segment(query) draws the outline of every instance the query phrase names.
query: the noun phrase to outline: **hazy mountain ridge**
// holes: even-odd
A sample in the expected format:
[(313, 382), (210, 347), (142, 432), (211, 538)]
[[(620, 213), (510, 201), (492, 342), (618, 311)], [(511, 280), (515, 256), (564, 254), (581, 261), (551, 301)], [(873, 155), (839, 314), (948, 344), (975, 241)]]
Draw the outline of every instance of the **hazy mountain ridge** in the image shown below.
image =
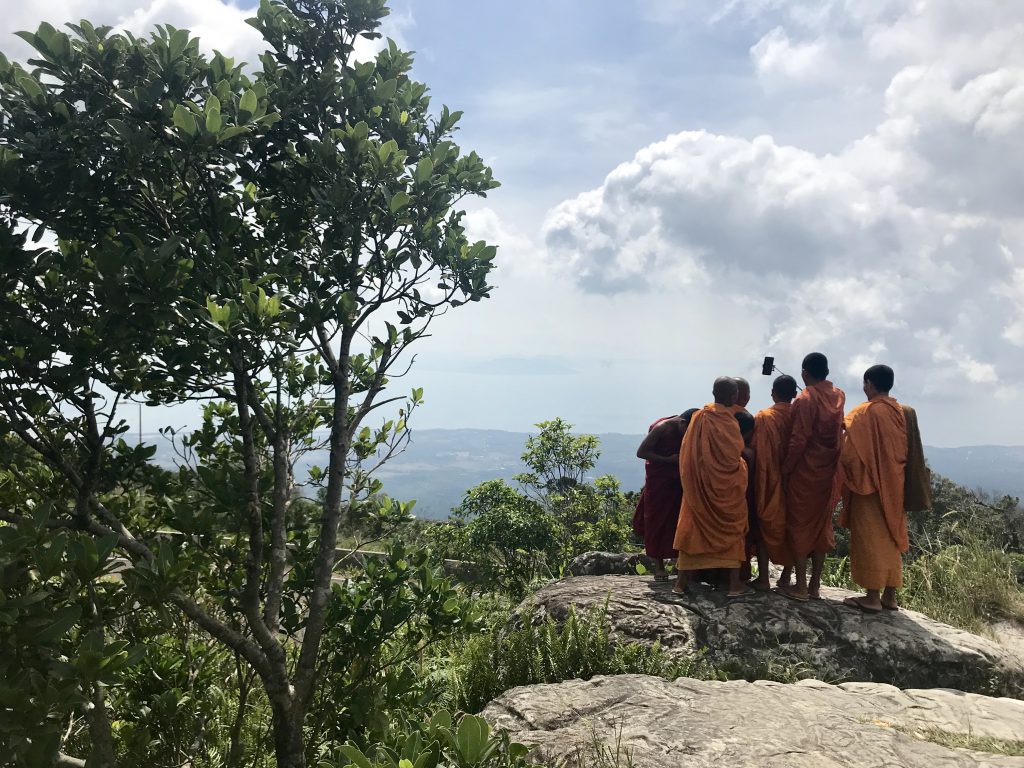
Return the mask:
[[(528, 433), (478, 429), (418, 429), (413, 431), (410, 447), (379, 470), (379, 476), (389, 494), (403, 500), (416, 499), (416, 515), (428, 518), (443, 518), (458, 503), (467, 489), (486, 480), (501, 478), (508, 480), (525, 469), (520, 458)], [(969, 446), (952, 448), (925, 447), (926, 457), (934, 470), (969, 488), (982, 490), (993, 495), (1009, 494), (1024, 498), (1024, 446)], [(624, 490), (638, 490), (643, 484), (643, 463), (634, 456), (643, 435), (608, 433), (600, 435), (601, 456), (592, 476), (611, 474), (618, 478)], [(157, 462), (169, 465), (174, 457), (169, 445), (159, 436), (146, 435), (146, 442), (158, 442)], [(326, 464), (326, 452), (304, 456), (296, 475), (303, 478), (305, 466)]]

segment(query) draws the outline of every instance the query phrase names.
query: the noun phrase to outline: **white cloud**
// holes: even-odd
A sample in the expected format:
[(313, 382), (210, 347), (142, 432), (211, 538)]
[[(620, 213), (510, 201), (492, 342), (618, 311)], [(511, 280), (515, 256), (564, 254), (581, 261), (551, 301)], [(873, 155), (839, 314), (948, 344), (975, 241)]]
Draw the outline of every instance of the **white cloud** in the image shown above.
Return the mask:
[(799, 43), (792, 41), (783, 27), (776, 27), (761, 38), (750, 50), (752, 60), (759, 75), (764, 78), (781, 78), (803, 82), (824, 80), (831, 76), (832, 68), (826, 44), (821, 40)]
[(941, 399), (961, 381), (973, 386), (998, 386), (1003, 398), (1017, 397), (1006, 383), (1024, 377), (1024, 262), (1017, 254), (1024, 253), (1024, 149), (1017, 138), (1024, 127), (1024, 9), (982, 2), (976, 15), (951, 2), (890, 2), (874, 7), (839, 1), (827, 3), (733, 2), (726, 15), (773, 24), (750, 50), (754, 71), (763, 82), (820, 85), (822, 72), (834, 78), (835, 99), (878, 80), (879, 120), (875, 128), (838, 152), (822, 153), (782, 144), (765, 135), (753, 139), (686, 130), (647, 147), (609, 173), (603, 184), (555, 207), (546, 219), (545, 239), (553, 259), (570, 268), (582, 290), (612, 295), (673, 293), (686, 302), (696, 291), (747, 296), (771, 319), (762, 332), (765, 347), (794, 358), (816, 347), (833, 351), (849, 377), (883, 357), (895, 366), (907, 391)]

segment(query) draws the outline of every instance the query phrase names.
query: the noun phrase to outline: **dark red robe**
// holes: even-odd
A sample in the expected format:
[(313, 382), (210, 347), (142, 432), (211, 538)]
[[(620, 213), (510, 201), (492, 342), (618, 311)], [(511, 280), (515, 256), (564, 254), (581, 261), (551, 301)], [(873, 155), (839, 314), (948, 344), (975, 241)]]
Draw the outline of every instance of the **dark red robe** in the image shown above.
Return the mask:
[[(666, 463), (656, 463), (648, 461), (645, 467), (645, 484), (642, 490), (633, 519), (633, 531), (644, 540), (646, 554), (653, 559), (675, 558), (677, 553), (673, 546), (682, 497), (682, 489), (678, 462)], [(654, 444), (654, 452), (664, 455), (679, 454), (680, 439), (671, 433)], [(650, 425), (649, 431), (667, 419), (672, 417), (665, 417)]]

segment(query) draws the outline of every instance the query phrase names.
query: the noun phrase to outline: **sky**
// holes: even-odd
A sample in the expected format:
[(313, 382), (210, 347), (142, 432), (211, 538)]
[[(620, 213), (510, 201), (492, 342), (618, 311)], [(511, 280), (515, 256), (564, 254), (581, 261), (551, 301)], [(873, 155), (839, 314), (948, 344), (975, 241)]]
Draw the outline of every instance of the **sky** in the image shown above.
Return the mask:
[[(759, 375), (762, 356), (773, 355), (780, 370), (798, 376), (803, 355), (816, 350), (828, 355), (834, 380), (857, 404), (863, 370), (878, 361), (896, 369), (894, 396), (917, 407), (925, 443), (940, 446), (1024, 443), (1024, 69), (1024, 3), (987, 0), (622, 0), (496, 3), (476, 0), (395, 0), (382, 32), (415, 54), (414, 76), (429, 85), (434, 105), (465, 111), (458, 143), (483, 155), (503, 187), (467, 206), (470, 234), (500, 246), (493, 298), (452, 312), (436, 324), (404, 386), (423, 386), (426, 400), (412, 427), (475, 427), (527, 431), (535, 422), (560, 416), (584, 431), (640, 433), (656, 418), (706, 403), (716, 375), (743, 375), (753, 381), (752, 409), (769, 405), (770, 379)], [(21, 59), (26, 49), (12, 31), (86, 18), (143, 33), (162, 21), (193, 29), (205, 46), (254, 62), (262, 41), (244, 22), (253, 8), (240, 0), (30, 0), (8, 6), (0, 20), (0, 51)], [(144, 430), (195, 423), (188, 409), (145, 413)]]

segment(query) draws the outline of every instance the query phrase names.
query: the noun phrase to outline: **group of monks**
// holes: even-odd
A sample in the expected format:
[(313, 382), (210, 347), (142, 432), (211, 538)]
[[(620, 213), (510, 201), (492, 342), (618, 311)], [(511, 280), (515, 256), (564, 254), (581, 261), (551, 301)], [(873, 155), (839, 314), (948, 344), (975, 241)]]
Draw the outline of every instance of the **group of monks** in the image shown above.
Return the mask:
[[(844, 601), (850, 606), (869, 613), (898, 609), (896, 590), (902, 586), (902, 555), (909, 547), (905, 511), (930, 508), (929, 482), (915, 411), (890, 396), (895, 374), (887, 365), (873, 365), (862, 376), (866, 401), (844, 415), (846, 395), (830, 382), (827, 356), (815, 352), (804, 357), (801, 374), (805, 386), (799, 394), (795, 378), (783, 374), (774, 380), (771, 392), (773, 405), (752, 416), (747, 409), (751, 386), (742, 378), (722, 377), (713, 382), (714, 403), (654, 422), (636, 454), (646, 461), (646, 480), (634, 518), (634, 530), (644, 538), (646, 554), (656, 562), (655, 579), (668, 580), (664, 559), (675, 558), (675, 593), (686, 593), (694, 580), (723, 586), (729, 599), (770, 588), (769, 561), (783, 568), (775, 588), (783, 596), (800, 602), (819, 598), (825, 556), (835, 548), (833, 515), (842, 500), (838, 524), (850, 531), (849, 557), (852, 577), (867, 593)], [(751, 559), (756, 557), (757, 575), (752, 579)]]

